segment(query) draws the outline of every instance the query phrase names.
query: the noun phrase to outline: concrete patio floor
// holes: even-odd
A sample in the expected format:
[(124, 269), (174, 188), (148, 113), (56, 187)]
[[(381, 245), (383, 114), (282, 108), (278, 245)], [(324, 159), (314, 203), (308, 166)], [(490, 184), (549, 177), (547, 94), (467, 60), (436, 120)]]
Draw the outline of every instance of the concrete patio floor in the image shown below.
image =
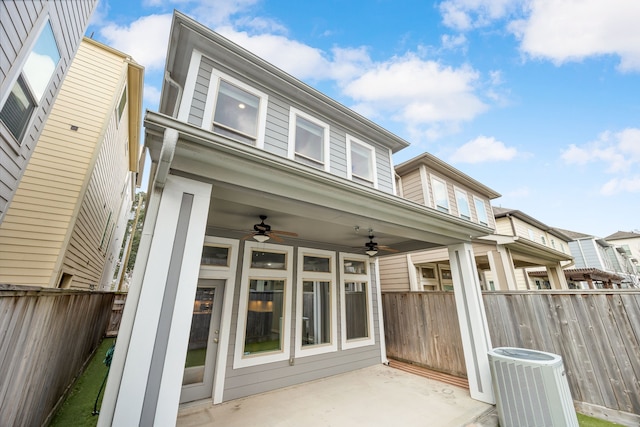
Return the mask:
[(471, 399), (468, 390), (422, 377), (383, 365), (377, 365), (344, 374), (216, 405), (197, 403), (181, 408), (176, 425), (186, 427), (207, 426), (244, 427), (249, 425), (271, 427), (304, 427), (377, 426), (429, 427), (498, 426), (493, 406)]

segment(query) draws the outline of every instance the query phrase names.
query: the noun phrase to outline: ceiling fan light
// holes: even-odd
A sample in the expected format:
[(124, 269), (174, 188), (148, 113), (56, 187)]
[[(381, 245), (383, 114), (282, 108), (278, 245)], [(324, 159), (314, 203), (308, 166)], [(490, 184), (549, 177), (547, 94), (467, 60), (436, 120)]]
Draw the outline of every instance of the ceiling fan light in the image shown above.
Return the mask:
[(367, 250), (366, 253), (368, 255), (371, 257), (375, 256), (378, 252), (378, 251), (374, 249), (369, 249), (371, 250)]
[(255, 240), (261, 243), (263, 243), (269, 240), (269, 236), (264, 234), (255, 234), (253, 237)]

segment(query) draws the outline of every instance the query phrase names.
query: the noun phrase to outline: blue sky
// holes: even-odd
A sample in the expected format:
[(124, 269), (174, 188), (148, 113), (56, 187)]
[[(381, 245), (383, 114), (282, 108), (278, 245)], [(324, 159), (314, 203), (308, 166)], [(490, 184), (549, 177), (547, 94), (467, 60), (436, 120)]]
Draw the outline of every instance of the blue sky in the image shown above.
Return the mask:
[(409, 141), (412, 145), (394, 156), (396, 164), (428, 151), (503, 195), (492, 204), (522, 211), (548, 225), (603, 237), (620, 230), (640, 230), (640, 2), (632, 0), (464, 0), (421, 1), (399, 0), (339, 1), (225, 0), (101, 0), (86, 34), (126, 53), (145, 66), (145, 108), (156, 111), (172, 10), (179, 10)]

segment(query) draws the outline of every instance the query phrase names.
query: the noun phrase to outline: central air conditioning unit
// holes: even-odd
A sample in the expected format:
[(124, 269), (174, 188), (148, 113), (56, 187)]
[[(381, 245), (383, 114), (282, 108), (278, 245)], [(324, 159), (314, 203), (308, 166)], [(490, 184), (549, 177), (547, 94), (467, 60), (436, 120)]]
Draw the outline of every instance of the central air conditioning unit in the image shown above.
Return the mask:
[(500, 427), (578, 427), (578, 422), (561, 356), (545, 352), (527, 349), (507, 347), (498, 347), (488, 352)]

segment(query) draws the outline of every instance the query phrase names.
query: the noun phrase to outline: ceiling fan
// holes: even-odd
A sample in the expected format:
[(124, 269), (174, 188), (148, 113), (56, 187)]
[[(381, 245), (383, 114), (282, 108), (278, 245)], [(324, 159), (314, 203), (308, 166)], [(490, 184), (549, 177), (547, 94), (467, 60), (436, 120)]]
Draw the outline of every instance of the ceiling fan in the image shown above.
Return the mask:
[(380, 250), (393, 253), (400, 252), (397, 250), (384, 245), (378, 245), (378, 243), (372, 240), (376, 237), (373, 235), (373, 230), (369, 228), (369, 236), (368, 234), (369, 241), (365, 243), (365, 253), (372, 257), (376, 255)]
[(273, 240), (281, 243), (285, 241), (278, 235), (297, 237), (298, 235), (297, 233), (285, 231), (276, 230), (272, 230), (270, 225), (263, 222), (267, 219), (267, 215), (260, 215), (261, 222), (257, 224), (254, 224), (252, 232), (241, 239), (245, 240), (251, 238), (261, 243), (265, 242), (270, 239), (274, 239)]

